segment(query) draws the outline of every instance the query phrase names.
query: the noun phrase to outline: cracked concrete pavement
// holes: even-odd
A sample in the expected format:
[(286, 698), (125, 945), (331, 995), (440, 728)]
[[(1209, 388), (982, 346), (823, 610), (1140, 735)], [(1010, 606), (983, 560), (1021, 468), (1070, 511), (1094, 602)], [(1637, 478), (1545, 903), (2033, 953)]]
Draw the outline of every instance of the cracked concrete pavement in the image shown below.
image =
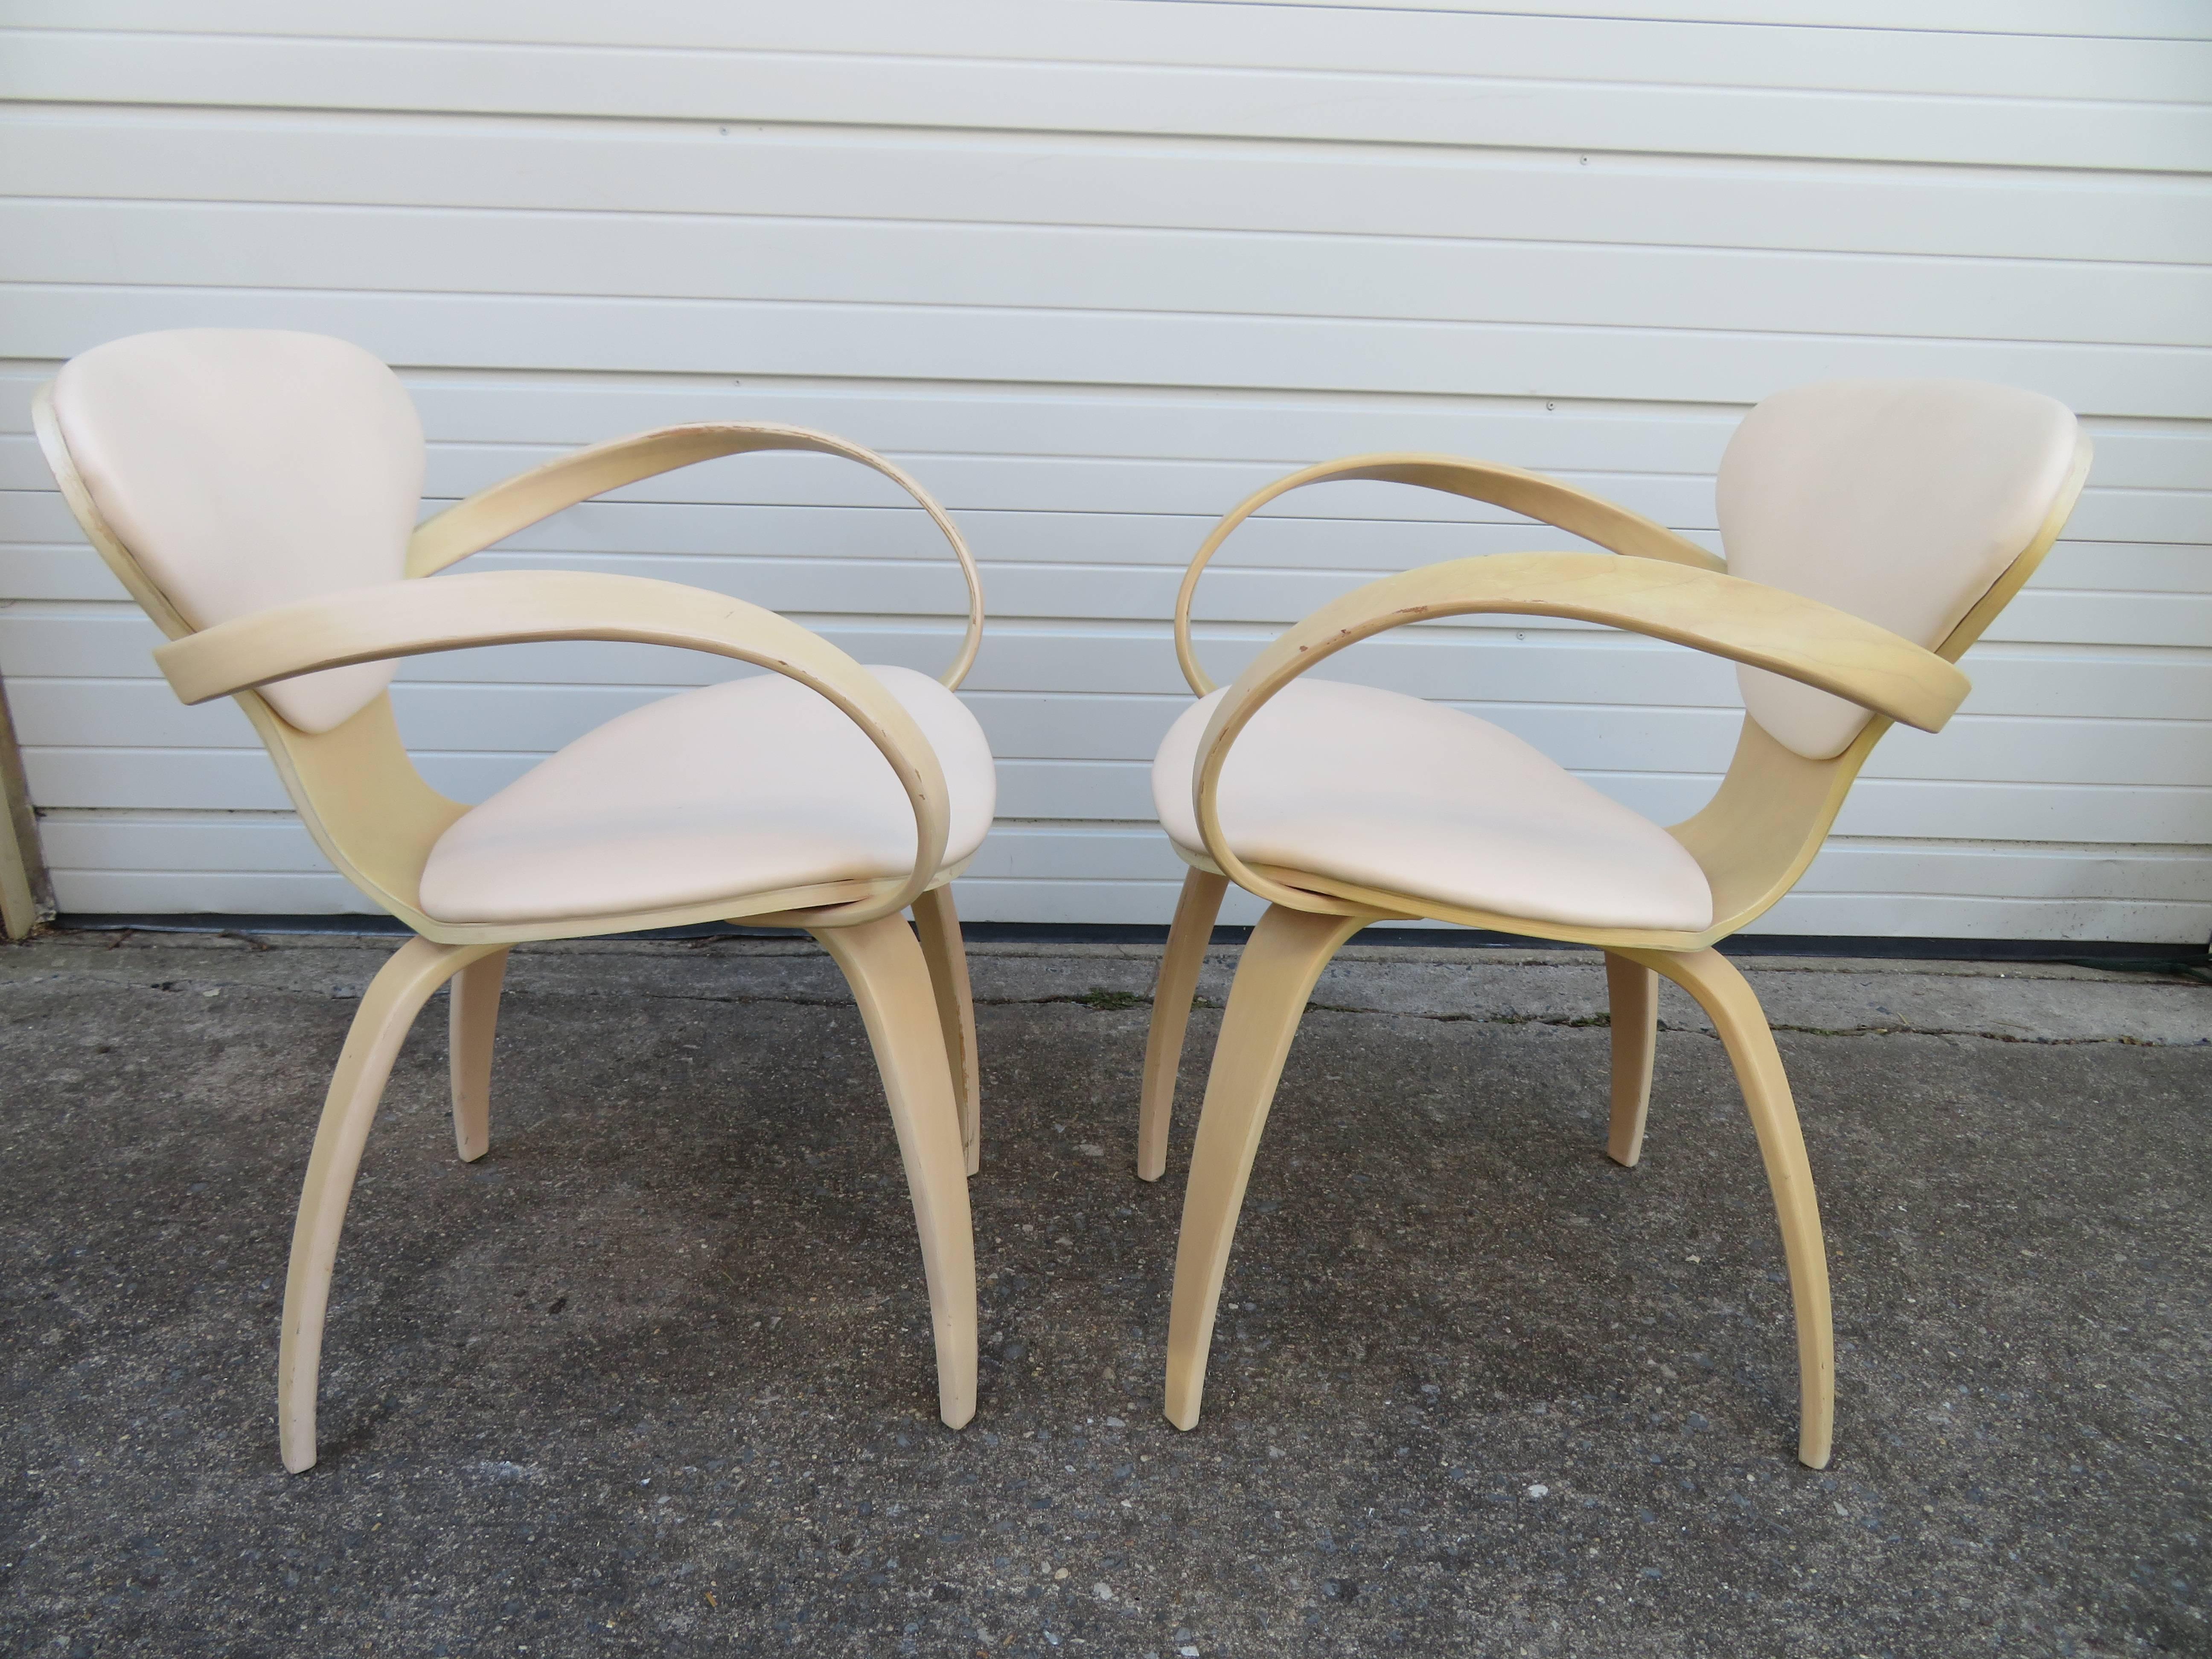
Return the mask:
[[(445, 1119), (442, 1011), (426, 1015), (395, 1075), (347, 1224), (326, 1348), (321, 1464), (288, 1478), (272, 1444), (275, 1324), (292, 1207), (329, 1064), (388, 939), (66, 934), (0, 951), (0, 1217), (9, 1375), (0, 1469), (0, 1649), (30, 1655), (829, 1653), (1904, 1655), (2204, 1652), (2212, 1343), (2212, 988), (2179, 977), (2049, 966), (1753, 959), (1744, 964), (1780, 1032), (1823, 1193), (1839, 1333), (1838, 1458), (1825, 1473), (1796, 1465), (1790, 1309), (1758, 1155), (1718, 1044), (1670, 987), (1645, 1163), (1626, 1172), (1606, 1162), (1603, 978), (1589, 953), (1352, 945), (1317, 988), (1253, 1176), (1200, 1429), (1178, 1435), (1158, 1414), (1167, 1291), (1185, 1157), (1215, 1014), (1195, 1015), (1168, 1180), (1148, 1187), (1129, 1173), (1152, 948), (976, 946), (987, 1148), (975, 1200), (986, 1356), (981, 1409), (962, 1434), (935, 1423), (925, 1301), (902, 1179), (864, 1036), (833, 966), (804, 941), (593, 942), (518, 951), (501, 1036), (490, 1156), (459, 1165)], [(1233, 951), (1211, 963), (1201, 997), (1224, 997)]]

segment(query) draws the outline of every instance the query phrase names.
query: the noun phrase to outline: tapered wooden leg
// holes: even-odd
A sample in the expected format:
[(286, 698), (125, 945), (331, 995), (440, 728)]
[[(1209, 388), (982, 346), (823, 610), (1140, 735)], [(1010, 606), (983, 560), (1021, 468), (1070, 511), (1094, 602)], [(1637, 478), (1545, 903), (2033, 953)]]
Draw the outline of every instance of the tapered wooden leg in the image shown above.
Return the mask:
[(286, 1468), (298, 1474), (316, 1461), (316, 1409), (319, 1359), (333, 1262), (348, 1202), (375, 1110), (404, 1039), (424, 1002), (447, 978), (497, 947), (442, 945), (417, 937), (397, 951), (371, 982), (356, 1012), (331, 1080), (302, 1188), (287, 1280), (280, 1343), (278, 1390), (280, 1447)]
[(1829, 1284), (1816, 1194), (1791, 1094), (1768, 1023), (1750, 987), (1733, 964), (1711, 949), (1689, 953), (1634, 951), (1632, 957), (1682, 985), (1711, 1015), (1732, 1060), (1754, 1126), (1779, 1218), (1796, 1314), (1801, 1372), (1800, 1462), (1812, 1468), (1826, 1468), (1831, 1455), (1833, 1428), (1834, 1358)]
[(488, 1151), (493, 1048), (508, 950), (501, 947), (464, 968), (452, 981), (449, 1019), (449, 1057), (454, 1130), (459, 1156), (464, 1161), (475, 1161)]
[(1227, 884), (1224, 875), (1193, 867), (1187, 872), (1157, 981), (1144, 1065), (1136, 1173), (1147, 1182), (1159, 1180), (1164, 1172), (1180, 1062), (1197, 984)]
[(854, 992), (878, 1060), (907, 1176), (919, 1233), (931, 1306), (942, 1419), (951, 1428), (963, 1427), (973, 1416), (976, 1398), (977, 1322), (973, 1237), (954, 1088), (928, 968), (915, 934), (896, 915), (848, 927), (814, 931), (814, 936), (836, 961)]
[(912, 908), (921, 945), (927, 962), (941, 1029), (955, 1085), (965, 1172), (973, 1176), (980, 1169), (980, 1074), (971, 988), (961, 929), (949, 884), (926, 892), (916, 898)]
[(1164, 1410), (1169, 1420), (1180, 1429), (1194, 1428), (1200, 1415), (1204, 1381), (1221, 1286), (1253, 1160), (1288, 1051), (1314, 985), (1333, 954), (1373, 917), (1323, 915), (1271, 905), (1243, 949), (1217, 1042), (1190, 1165), (1173, 1285)]
[(1638, 1163), (1646, 1123), (1656, 1048), (1657, 996), (1656, 973), (1641, 963), (1610, 951), (1604, 954), (1609, 997), (1612, 1068), (1608, 1156), (1622, 1166), (1633, 1167)]

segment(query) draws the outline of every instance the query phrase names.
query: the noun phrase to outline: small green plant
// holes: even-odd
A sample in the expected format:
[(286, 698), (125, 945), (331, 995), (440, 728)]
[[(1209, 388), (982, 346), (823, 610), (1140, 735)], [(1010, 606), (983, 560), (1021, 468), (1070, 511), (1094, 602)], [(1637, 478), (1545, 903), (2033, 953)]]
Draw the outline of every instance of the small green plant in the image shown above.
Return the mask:
[(1074, 1000), (1090, 1008), (1103, 1011), (1121, 1011), (1146, 1004), (1151, 1000), (1135, 994), (1095, 987)]

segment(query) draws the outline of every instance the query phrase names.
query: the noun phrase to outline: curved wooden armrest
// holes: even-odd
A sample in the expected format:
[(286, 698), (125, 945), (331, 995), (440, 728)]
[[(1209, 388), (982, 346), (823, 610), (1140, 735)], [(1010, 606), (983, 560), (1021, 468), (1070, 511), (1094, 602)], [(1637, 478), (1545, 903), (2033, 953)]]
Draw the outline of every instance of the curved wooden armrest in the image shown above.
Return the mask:
[(1200, 576), (1226, 538), (1257, 509), (1289, 491), (1319, 482), (1357, 480), (1407, 483), (1491, 503), (1548, 524), (1620, 554), (1715, 571), (1725, 569), (1724, 561), (1653, 521), (1564, 482), (1510, 466), (1450, 456), (1407, 453), (1374, 453), (1325, 462), (1288, 475), (1251, 495), (1220, 520), (1193, 559), (1178, 592), (1174, 622), (1176, 650), (1187, 680), (1200, 696), (1216, 688), (1198, 661), (1190, 638), (1189, 612)]
[(591, 446), (510, 477), (461, 501), (419, 526), (409, 541), (406, 574), (426, 576), (573, 505), (617, 488), (702, 461), (738, 453), (777, 450), (820, 453), (854, 460), (880, 473), (903, 489), (929, 516), (951, 544), (967, 584), (969, 612), (963, 647), (941, 682), (956, 690), (970, 667), (979, 647), (984, 612), (979, 572), (972, 556), (953, 522), (917, 481), (884, 457), (836, 437), (806, 428), (765, 423), (702, 422), (660, 428)]
[(897, 913), (928, 886), (942, 864), (949, 825), (946, 785), (935, 751), (913, 718), (884, 685), (836, 646), (776, 613), (732, 598), (659, 580), (595, 573), (526, 571), (473, 574), (349, 590), (257, 612), (184, 636), (156, 648), (154, 658), (182, 701), (195, 704), (294, 675), (352, 664), (489, 644), (569, 640), (614, 641), (678, 647), (745, 661), (795, 679), (824, 696), (855, 723), (890, 763), (915, 812), (917, 854), (914, 872), (896, 893), (823, 913), (825, 925), (848, 925)]
[(1364, 639), (1411, 623), (1474, 612), (1543, 615), (1595, 622), (1680, 644), (1784, 675), (1923, 730), (1940, 730), (1972, 688), (1966, 676), (1942, 658), (1863, 618), (1796, 594), (1718, 573), (1641, 559), (1624, 560), (1595, 554), (1553, 553), (1487, 556), (1439, 563), (1378, 580), (1340, 598), (1281, 635), (1239, 676), (1214, 712), (1200, 739), (1193, 782), (1196, 817), (1206, 852), (1224, 873), (1262, 898), (1297, 905), (1298, 896), (1252, 872), (1235, 856), (1219, 825), (1217, 798), (1220, 775), (1234, 739), (1262, 706), (1287, 684), (1333, 654)]

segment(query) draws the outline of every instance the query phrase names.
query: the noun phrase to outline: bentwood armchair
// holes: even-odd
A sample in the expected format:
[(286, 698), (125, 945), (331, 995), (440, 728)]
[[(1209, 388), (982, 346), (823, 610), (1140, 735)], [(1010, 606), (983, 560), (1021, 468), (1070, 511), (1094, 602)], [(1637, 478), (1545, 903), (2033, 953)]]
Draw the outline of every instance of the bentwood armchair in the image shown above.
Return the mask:
[[(1176, 646), (1198, 701), (1172, 726), (1154, 764), (1155, 805), (1188, 872), (1158, 981), (1144, 1076), (1137, 1167), (1147, 1181), (1163, 1174), (1176, 1071), (1200, 963), (1229, 880), (1269, 902), (1242, 956), (1217, 1042), (1188, 1175), (1172, 1300), (1165, 1412), (1177, 1427), (1194, 1428), (1233, 1232), (1265, 1120), (1306, 1000), (1332, 953), (1370, 922), (1422, 917), (1603, 949), (1612, 1008), (1611, 1158), (1629, 1166), (1641, 1155), (1656, 1043), (1656, 973), (1678, 982), (1705, 1008), (1725, 1044), (1748, 1105), (1779, 1217), (1798, 1328), (1802, 1462), (1824, 1468), (1832, 1450), (1834, 1361), (1824, 1245), (1810, 1170), (1787, 1082), (1765, 1018), (1742, 975), (1712, 947), (1786, 896), (1815, 855), (1867, 757), (1893, 721), (1939, 730), (1970, 688), (1954, 664), (2031, 574), (2066, 522), (2087, 474), (2091, 447), (2068, 410), (2042, 395), (1962, 381), (1861, 380), (1812, 385), (1768, 398), (1747, 416), (1726, 451), (1717, 484), (1726, 562), (1654, 523), (1559, 482), (1498, 465), (1438, 456), (1375, 454), (1310, 467), (1259, 491), (1222, 520), (1190, 564), (1176, 611)], [(1732, 763), (1709, 805), (1665, 830), (1588, 787), (1518, 738), (1473, 716), (1378, 689), (1300, 677), (1356, 641), (1424, 619), (1487, 611), (1577, 618), (1686, 645), (1736, 661), (1747, 712)], [(1498, 504), (1613, 550), (1467, 557), (1381, 580), (1337, 599), (1283, 635), (1225, 690), (1214, 689), (1191, 647), (1189, 601), (1204, 566), (1243, 519), (1289, 490), (1330, 479), (1391, 480)]]
[[(492, 1048), (506, 957), (512, 945), (732, 919), (805, 928), (827, 949), (852, 985), (878, 1062), (915, 1207), (932, 1313), (941, 1417), (956, 1428), (974, 1413), (976, 1297), (966, 1175), (976, 1168), (977, 1103), (972, 1013), (959, 927), (946, 885), (974, 856), (994, 815), (994, 763), (977, 723), (952, 694), (977, 651), (983, 611), (976, 568), (951, 522), (910, 477), (869, 451), (803, 428), (726, 422), (673, 427), (588, 447), (493, 486), (417, 526), (425, 447), (414, 406), (389, 368), (356, 346), (318, 336), (270, 331), (189, 330), (121, 339), (76, 357), (38, 398), (36, 430), (63, 493), (95, 550), (170, 640), (155, 657), (185, 702), (234, 696), (267, 747), (302, 821), (334, 866), (416, 934), (374, 976), (339, 1057), (305, 1178), (286, 1285), (277, 1385), (281, 1453), (294, 1472), (314, 1463), (318, 1373), (331, 1275), (344, 1212), (374, 1111), (403, 1040), (427, 998), (450, 979), (453, 1121), (463, 1160), (488, 1150)], [(771, 611), (705, 590), (611, 574), (526, 571), (428, 577), (572, 503), (696, 461), (761, 450), (805, 451), (858, 460), (904, 487), (949, 541), (969, 585), (966, 636), (942, 683), (900, 667), (863, 667), (825, 641)], [(474, 808), (443, 797), (419, 775), (401, 744), (387, 692), (395, 658), (473, 646), (555, 640), (618, 640), (697, 650), (772, 671), (674, 696), (607, 721)]]

